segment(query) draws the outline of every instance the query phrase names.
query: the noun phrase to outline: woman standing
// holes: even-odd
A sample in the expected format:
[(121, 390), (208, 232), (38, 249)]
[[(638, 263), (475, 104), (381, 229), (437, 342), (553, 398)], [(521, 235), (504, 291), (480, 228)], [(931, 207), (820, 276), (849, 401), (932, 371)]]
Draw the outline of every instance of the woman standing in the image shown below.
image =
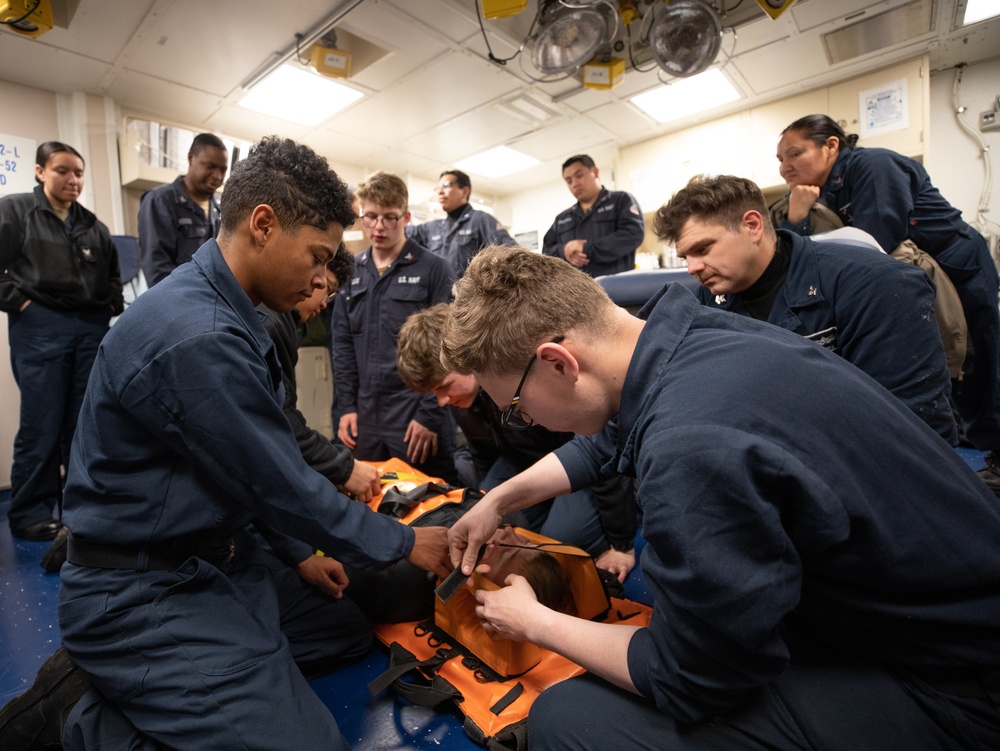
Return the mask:
[(962, 380), (954, 385), (953, 397), (964, 422), (966, 437), (977, 449), (988, 451), (987, 466), (979, 474), (995, 492), (1000, 493), (1000, 313), (997, 306), (1000, 278), (983, 236), (963, 221), (960, 211), (947, 202), (931, 182), (925, 168), (918, 161), (886, 149), (856, 147), (858, 135), (848, 135), (827, 115), (809, 115), (794, 122), (783, 131), (777, 151), (781, 174), (789, 186), (788, 217), (782, 226), (804, 236), (811, 233), (809, 211), (817, 201), (835, 212), (843, 223), (869, 232), (888, 253), (907, 240), (934, 258), (955, 286), (964, 309), (968, 332), (968, 347)]
[(106, 226), (76, 201), (83, 187), (84, 160), (75, 149), (58, 141), (41, 143), (36, 154), (36, 186), (33, 192), (0, 197), (0, 308), (7, 313), (12, 372), (21, 394), (20, 418), (11, 473), (11, 503), (8, 519), (13, 536), (29, 540), (52, 540), (61, 526), (53, 517), (53, 509), (61, 497), (60, 465), (69, 463), (68, 452), (87, 381), (100, 342), (107, 331), (111, 316), (123, 312), (123, 300), (118, 257)]

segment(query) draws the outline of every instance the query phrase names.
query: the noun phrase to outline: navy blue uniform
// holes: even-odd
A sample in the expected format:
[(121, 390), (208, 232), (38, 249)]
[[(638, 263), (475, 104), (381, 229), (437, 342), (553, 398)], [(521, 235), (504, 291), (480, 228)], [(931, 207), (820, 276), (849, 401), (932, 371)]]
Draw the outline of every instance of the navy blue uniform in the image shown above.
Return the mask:
[[(1000, 451), (1000, 314), (997, 307), (1000, 279), (984, 238), (962, 220), (960, 211), (949, 204), (932, 184), (925, 168), (917, 161), (889, 150), (876, 148), (855, 148), (841, 151), (826, 183), (822, 188), (819, 200), (838, 213), (844, 224), (868, 231), (888, 253), (907, 238), (935, 259), (954, 284), (963, 305), (969, 332), (970, 352), (966, 359), (964, 379), (954, 392), (955, 402), (965, 422), (966, 437), (979, 449)], [(810, 234), (809, 218), (796, 226), (786, 221), (784, 227), (800, 234)]]
[(178, 266), (189, 261), (197, 250), (207, 241), (217, 237), (220, 225), (219, 203), (214, 195), (210, 198), (208, 217), (197, 203), (190, 198), (183, 184), (184, 177), (180, 176), (169, 184), (156, 187), (143, 195), (140, 205), (139, 226), (140, 264), (147, 283), (151, 287), (161, 281)]
[(406, 457), (405, 431), (413, 419), (438, 435), (438, 454), (415, 466), (428, 475), (454, 480), (454, 418), (447, 408), (439, 407), (433, 393), (413, 393), (402, 384), (396, 364), (398, 331), (411, 314), (449, 299), (453, 272), (448, 262), (408, 239), (399, 255), (380, 277), (369, 248), (357, 255), (354, 273), (349, 283), (341, 287), (335, 299), (331, 330), (335, 409), (336, 414), (358, 413), (358, 434), (354, 457), (361, 460), (381, 461), (393, 457)]
[(106, 226), (80, 204), (74, 202), (66, 222), (58, 218), (40, 185), (33, 192), (0, 198), (0, 308), (8, 313), (8, 333), (12, 371), (21, 394), (19, 428), (15, 439), (11, 477), (11, 506), (7, 517), (14, 533), (39, 522), (50, 520), (61, 494), (60, 464), (64, 464), (97, 348), (108, 329), (110, 318), (124, 309), (118, 256)]
[(465, 204), (463, 211), (455, 221), (450, 218), (430, 221), (420, 225), (409, 225), (406, 229), (406, 235), (415, 242), (447, 260), (459, 278), (463, 275), (471, 260), (480, 249), (489, 245), (515, 246), (516, 242), (496, 219), (486, 212), (475, 209), (469, 204)]
[[(233, 276), (214, 240), (160, 285), (139, 297), (116, 324), (100, 348), (84, 402), (67, 480), (64, 515), (76, 538), (107, 545), (186, 547), (236, 536), (234, 560), (216, 565), (195, 554), (174, 570), (100, 569), (68, 563), (62, 567), (59, 616), (64, 645), (96, 687), (74, 709), (67, 726), (67, 748), (133, 748), (122, 740), (127, 733), (149, 736), (136, 742), (178, 748), (196, 742), (206, 748), (316, 749), (347, 748), (333, 719), (309, 687), (295, 662), (298, 623), (288, 623), (288, 607), (301, 611), (310, 588), (263, 550), (244, 529), (252, 519), (363, 568), (382, 568), (410, 554), (414, 532), (337, 493), (335, 487), (305, 464), (282, 408), (281, 373), (273, 344), (249, 298)], [(334, 623), (353, 657), (370, 637), (355, 605), (344, 599), (332, 601)]]
[[(933, 283), (920, 268), (901, 263), (880, 252), (850, 244), (831, 241), (816, 242), (779, 229), (778, 240), (791, 255), (787, 274), (767, 318), (768, 322), (820, 342), (882, 384), (951, 445), (957, 445), (957, 429), (948, 399), (951, 387), (945, 356), (933, 313), (935, 294)], [(700, 287), (697, 294), (702, 304), (744, 315), (751, 315), (740, 294), (714, 296), (708, 288)]]
[(593, 277), (608, 275), (635, 268), (635, 252), (644, 239), (645, 225), (641, 210), (635, 198), (624, 192), (608, 190), (602, 187), (600, 194), (588, 212), (584, 213), (578, 203), (558, 215), (543, 239), (543, 254), (564, 258), (563, 249), (567, 242), (579, 239), (586, 240), (584, 251), (590, 262), (581, 269)]
[[(645, 546), (640, 562), (655, 599), (651, 624), (633, 635), (628, 648), (628, 672), (641, 697), (576, 678), (549, 690), (533, 706), (528, 726), (533, 748), (796, 748), (962, 749), (1000, 746), (1000, 504), (962, 459), (898, 401), (841, 358), (775, 326), (705, 308), (681, 285), (671, 285), (659, 297), (639, 338), (623, 384), (613, 467), (637, 477)], [(577, 439), (556, 451), (575, 488), (599, 475), (603, 452), (597, 440)]]

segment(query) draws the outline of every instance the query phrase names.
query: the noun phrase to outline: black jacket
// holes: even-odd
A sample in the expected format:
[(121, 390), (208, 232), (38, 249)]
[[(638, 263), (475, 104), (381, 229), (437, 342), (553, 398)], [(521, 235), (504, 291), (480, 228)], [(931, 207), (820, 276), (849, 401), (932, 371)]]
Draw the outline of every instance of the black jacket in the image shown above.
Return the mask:
[(308, 425), (305, 417), (297, 407), (297, 389), (295, 368), (298, 358), (299, 335), (296, 312), (278, 313), (261, 304), (257, 309), (265, 314), (264, 325), (275, 346), (282, 373), (281, 378), (284, 389), (283, 409), (291, 425), (303, 457), (309, 465), (336, 485), (341, 485), (349, 478), (354, 466), (353, 456), (346, 446), (335, 444)]
[(71, 235), (62, 220), (56, 215), (44, 193), (41, 184), (31, 192), (0, 197), (0, 310), (15, 312), (29, 299), (49, 308), (60, 310), (110, 309), (116, 316), (124, 308), (118, 256), (107, 227), (79, 203), (74, 203), (75, 222)]

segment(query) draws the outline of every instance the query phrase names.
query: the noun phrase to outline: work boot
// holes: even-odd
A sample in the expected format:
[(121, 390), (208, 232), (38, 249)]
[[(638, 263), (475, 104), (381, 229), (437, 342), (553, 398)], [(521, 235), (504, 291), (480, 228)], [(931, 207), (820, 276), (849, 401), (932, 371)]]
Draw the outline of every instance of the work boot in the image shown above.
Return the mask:
[(11, 526), (11, 531), (12, 537), (29, 541), (46, 541), (53, 540), (58, 533), (61, 526), (60, 522), (53, 519), (49, 519), (36, 522), (23, 527)]
[(4, 751), (33, 751), (37, 749), (58, 749), (62, 747), (62, 734), (66, 719), (72, 709), (90, 686), (89, 678), (71, 659), (64, 648), (60, 647), (40, 668), (33, 684), (28, 691), (12, 700), (0, 711), (0, 748)]
[(67, 559), (68, 539), (70, 535), (70, 529), (66, 526), (62, 526), (52, 543), (49, 549), (43, 556), (40, 563), (41, 567), (48, 573), (55, 573), (59, 571)]
[(977, 474), (995, 494), (1000, 495), (1000, 459), (995, 451), (990, 451), (986, 456), (986, 462), (984, 468), (978, 471)]

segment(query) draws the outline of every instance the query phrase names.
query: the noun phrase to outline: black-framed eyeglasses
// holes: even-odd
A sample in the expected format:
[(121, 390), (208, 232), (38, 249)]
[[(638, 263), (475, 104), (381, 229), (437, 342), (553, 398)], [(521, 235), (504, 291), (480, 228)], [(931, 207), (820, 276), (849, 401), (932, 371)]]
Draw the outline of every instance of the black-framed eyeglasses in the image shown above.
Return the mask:
[[(528, 374), (533, 364), (537, 358), (537, 350), (529, 360), (526, 366), (512, 399), (510, 406), (504, 413), (501, 419), (501, 426), (517, 429), (525, 429), (533, 426), (534, 422), (530, 417), (526, 420), (517, 409), (520, 398), (520, 394)], [(560, 335), (550, 340), (550, 343), (559, 343), (563, 341), (565, 337)]]
[(393, 214), (380, 215), (372, 213), (367, 213), (361, 216), (362, 223), (369, 228), (375, 227), (381, 219), (383, 227), (388, 230), (394, 229), (402, 217), (401, 215)]

